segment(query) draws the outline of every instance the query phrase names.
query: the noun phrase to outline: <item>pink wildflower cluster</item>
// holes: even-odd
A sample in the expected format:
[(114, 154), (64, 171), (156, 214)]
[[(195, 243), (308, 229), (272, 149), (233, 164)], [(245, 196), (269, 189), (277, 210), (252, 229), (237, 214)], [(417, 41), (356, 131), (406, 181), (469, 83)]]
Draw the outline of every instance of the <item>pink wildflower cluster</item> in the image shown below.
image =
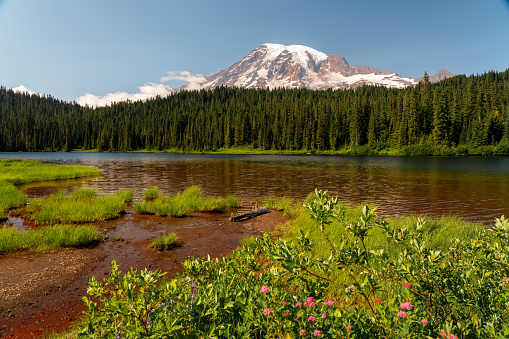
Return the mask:
[(322, 335), (321, 331), (317, 330), (316, 330), (312, 333), (316, 336), (321, 336)]
[(401, 311), (397, 313), (397, 317), (405, 318), (407, 317), (407, 313), (403, 311)]
[(376, 298), (375, 301), (375, 303), (380, 303), (384, 301), (380, 298)]
[(346, 327), (346, 331), (348, 332), (353, 328), (349, 325), (347, 326)]
[(335, 303), (331, 300), (330, 300), (326, 302), (325, 305), (331, 306)]
[(412, 309), (413, 307), (414, 306), (409, 303), (411, 302), (405, 302), (403, 303), (399, 306), (403, 309)]
[(269, 293), (269, 288), (266, 286), (262, 286), (260, 292), (263, 293)]
[(263, 313), (266, 315), (270, 315), (272, 312), (272, 310), (268, 308), (266, 309), (265, 309)]
[(453, 334), (449, 334), (448, 336), (446, 332), (440, 332), (441, 335), (446, 338), (453, 339), (459, 339)]
[(428, 324), (428, 321), (425, 319), (423, 319), (421, 320), (424, 325)]
[(407, 283), (403, 283), (402, 285), (406, 288), (410, 288), (411, 287), (413, 283), (409, 282)]

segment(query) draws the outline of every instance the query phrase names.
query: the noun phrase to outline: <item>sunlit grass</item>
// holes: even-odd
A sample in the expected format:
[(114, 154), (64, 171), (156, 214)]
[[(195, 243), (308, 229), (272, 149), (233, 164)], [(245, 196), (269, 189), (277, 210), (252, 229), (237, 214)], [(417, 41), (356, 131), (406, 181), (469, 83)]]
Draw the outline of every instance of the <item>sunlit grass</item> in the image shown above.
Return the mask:
[(151, 243), (150, 247), (154, 248), (158, 250), (168, 250), (178, 246), (178, 240), (180, 240), (176, 233), (172, 232), (161, 236), (156, 239)]
[(98, 239), (98, 232), (95, 227), (91, 226), (58, 225), (54, 226), (48, 226), (42, 227), (36, 230), (20, 230), (15, 227), (4, 227), (0, 228), (0, 253), (5, 253), (28, 249), (42, 250), (45, 251), (58, 248), (79, 247), (90, 243)]
[(21, 192), (13, 185), (9, 183), (5, 183), (0, 182), (0, 219), (6, 218), (8, 214), (9, 209), (22, 206), (26, 204), (27, 198), (26, 194)]
[(77, 187), (70, 195), (66, 196), (64, 190), (60, 190), (46, 198), (40, 198), (32, 200), (30, 204), (26, 209), (26, 218), (34, 221), (38, 224), (77, 223), (81, 223), (103, 221), (118, 217), (121, 213), (125, 211), (125, 204), (126, 200), (132, 199), (132, 191), (121, 190), (113, 195), (108, 195), (100, 196), (95, 189), (84, 187)]
[(284, 215), (292, 218), (296, 216), (296, 210), (294, 204), (293, 205), (294, 200), (293, 198), (281, 197), (277, 197), (273, 195), (264, 198), (263, 205), (270, 209), (274, 209), (276, 210), (283, 211)]
[(230, 195), (225, 198), (218, 198), (204, 195), (201, 188), (197, 186), (192, 186), (173, 195), (165, 195), (160, 192), (159, 188), (155, 187), (147, 188), (144, 192), (145, 200), (134, 204), (133, 207), (136, 212), (142, 214), (155, 214), (161, 216), (182, 217), (194, 211), (209, 212), (217, 211), (220, 212), (225, 212), (230, 208), (239, 207), (241, 204), (235, 197)]

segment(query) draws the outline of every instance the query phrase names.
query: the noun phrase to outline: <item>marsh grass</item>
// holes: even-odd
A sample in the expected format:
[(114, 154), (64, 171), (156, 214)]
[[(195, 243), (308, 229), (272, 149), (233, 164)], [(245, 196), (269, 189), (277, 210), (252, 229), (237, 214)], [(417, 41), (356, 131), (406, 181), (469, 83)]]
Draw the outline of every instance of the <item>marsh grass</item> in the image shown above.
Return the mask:
[(38, 224), (78, 223), (103, 221), (118, 217), (121, 213), (125, 211), (125, 205), (126, 199), (132, 199), (132, 192), (122, 190), (113, 195), (108, 195), (100, 196), (94, 188), (78, 187), (67, 197), (64, 190), (60, 190), (46, 198), (33, 199), (30, 205), (26, 209), (26, 217)]
[(278, 210), (283, 211), (285, 216), (293, 218), (296, 216), (296, 209), (294, 203), (293, 205), (294, 200), (293, 198), (281, 197), (277, 197), (272, 195), (264, 198), (263, 204), (268, 208)]
[(165, 195), (159, 192), (159, 188), (155, 187), (149, 188), (144, 191), (145, 201), (134, 203), (133, 207), (136, 213), (143, 214), (155, 214), (161, 216), (182, 217), (193, 211), (208, 212), (225, 212), (230, 208), (239, 207), (241, 204), (235, 197), (230, 195), (226, 198), (220, 198), (205, 196), (199, 186), (191, 186), (184, 190), (173, 195)]
[(47, 180), (51, 180), (68, 179), (101, 174), (102, 170), (94, 168), (76, 165), (66, 165), (44, 164), (36, 161), (15, 159), (0, 159), (0, 220), (7, 218), (10, 209), (23, 206), (27, 201), (27, 196), (15, 187), (24, 184)]
[(5, 253), (23, 250), (33, 250), (45, 252), (54, 249), (61, 248), (78, 247), (86, 245), (98, 239), (98, 232), (95, 227), (91, 226), (57, 225), (55, 226), (48, 226), (42, 227), (36, 230), (20, 230), (15, 227), (4, 227), (0, 228), (0, 253)]
[(169, 250), (180, 245), (179, 244), (178, 242), (180, 239), (175, 232), (171, 232), (171, 233), (166, 234), (159, 237), (152, 242), (150, 246), (151, 247), (161, 251), (165, 250)]
[(69, 179), (87, 176), (100, 175), (103, 171), (99, 169), (95, 168), (77, 165), (66, 165), (46, 164), (31, 160), (9, 159), (4, 160), (0, 160), (0, 182), (7, 182), (17, 186), (19, 185), (46, 180), (54, 180)]

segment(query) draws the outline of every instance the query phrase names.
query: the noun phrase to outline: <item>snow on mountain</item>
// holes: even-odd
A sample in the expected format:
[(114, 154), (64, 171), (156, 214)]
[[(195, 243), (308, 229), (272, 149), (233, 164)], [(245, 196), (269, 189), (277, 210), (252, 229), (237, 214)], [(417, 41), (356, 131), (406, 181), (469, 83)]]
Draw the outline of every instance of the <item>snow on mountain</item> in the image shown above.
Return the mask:
[[(364, 85), (378, 85), (396, 88), (401, 88), (416, 85), (420, 79), (416, 79), (400, 76), (396, 73), (383, 72), (368, 66), (350, 66), (343, 56), (329, 55), (306, 46), (298, 45), (287, 46), (279, 44), (268, 43), (259, 46), (242, 59), (231, 66), (215, 74), (205, 77), (200, 84), (201, 88), (208, 89), (223, 85), (250, 88), (270, 88), (285, 87), (290, 88), (327, 89), (354, 88)], [(442, 79), (453, 75), (445, 70), (436, 79)], [(191, 89), (187, 84), (181, 89)], [(433, 76), (429, 80), (436, 80)]]

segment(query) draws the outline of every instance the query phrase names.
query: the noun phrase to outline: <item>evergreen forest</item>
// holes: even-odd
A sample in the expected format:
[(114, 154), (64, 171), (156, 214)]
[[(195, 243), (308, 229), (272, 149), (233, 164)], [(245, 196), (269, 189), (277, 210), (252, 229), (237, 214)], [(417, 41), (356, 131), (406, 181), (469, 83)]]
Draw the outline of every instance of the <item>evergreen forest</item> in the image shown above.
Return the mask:
[(211, 90), (181, 91), (164, 98), (159, 97), (143, 102), (122, 102), (99, 108), (83, 107), (75, 103), (68, 103), (51, 97), (16, 93), (4, 87), (0, 87), (0, 151), (69, 151), (73, 150), (130, 151), (210, 152), (234, 148), (258, 150), (329, 152), (348, 149), (354, 154), (378, 154), (385, 149), (397, 149), (399, 154), (416, 155), (444, 154), (473, 155), (509, 155), (509, 69), (504, 72), (489, 72), (481, 75), (457, 76), (435, 83), (430, 83), (427, 74), (417, 86), (400, 89), (394, 89), (378, 86), (365, 86), (349, 90), (265, 89), (252, 89), (220, 87)]

